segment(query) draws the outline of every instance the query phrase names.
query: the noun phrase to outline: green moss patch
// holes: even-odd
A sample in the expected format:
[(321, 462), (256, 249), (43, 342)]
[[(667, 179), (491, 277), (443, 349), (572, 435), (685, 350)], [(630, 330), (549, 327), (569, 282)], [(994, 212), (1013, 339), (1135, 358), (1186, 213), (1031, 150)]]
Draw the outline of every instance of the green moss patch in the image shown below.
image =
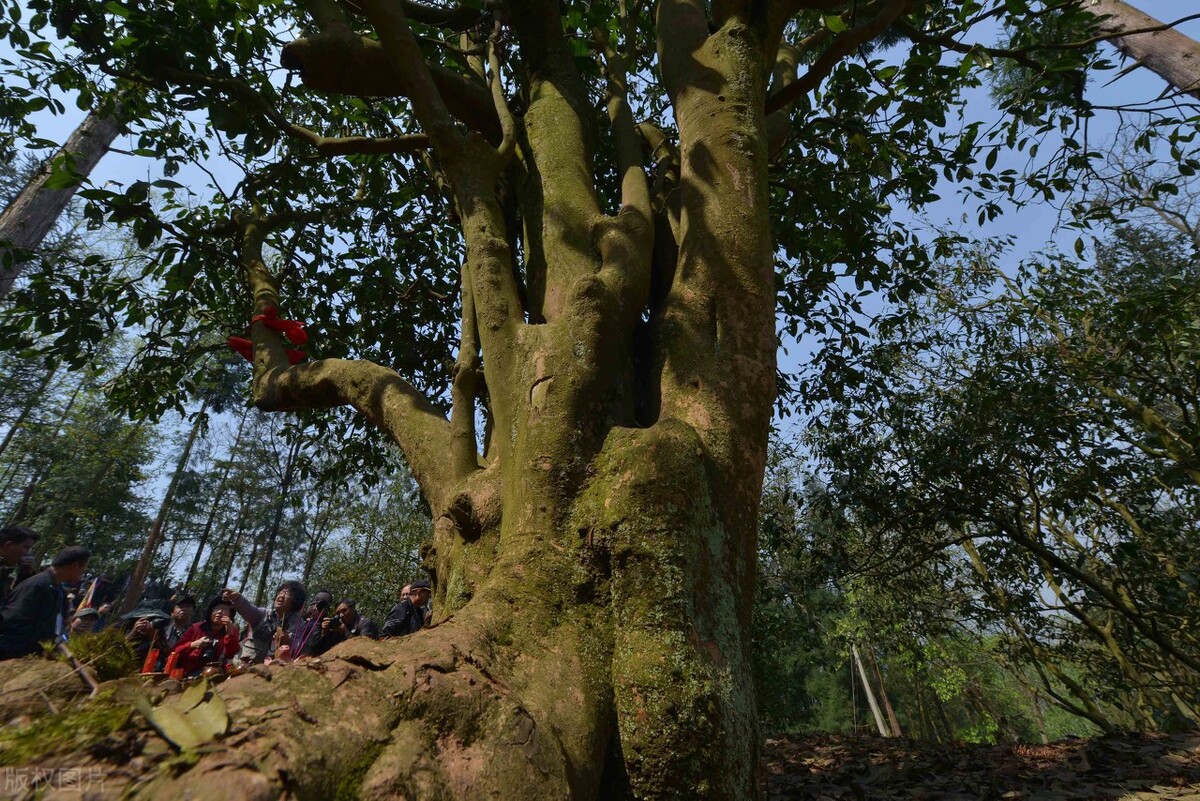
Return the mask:
[(106, 691), (95, 697), (63, 711), (38, 718), (25, 725), (0, 728), (0, 765), (28, 764), (58, 753), (77, 752), (88, 748), (110, 735), (123, 729), (129, 724), (132, 709), (129, 705), (116, 700), (112, 691)]

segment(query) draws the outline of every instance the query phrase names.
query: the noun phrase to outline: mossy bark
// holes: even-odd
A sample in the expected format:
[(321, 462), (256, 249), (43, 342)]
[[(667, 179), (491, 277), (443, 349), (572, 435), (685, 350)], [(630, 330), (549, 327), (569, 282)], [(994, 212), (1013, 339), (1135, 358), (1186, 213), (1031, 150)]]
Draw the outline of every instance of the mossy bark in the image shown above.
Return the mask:
[[(389, 434), (403, 451), (434, 512), (435, 625), (396, 642), (348, 641), (319, 662), (257, 670), (220, 686), (235, 724), (232, 733), (183, 772), (163, 771), (112, 787), (146, 798), (407, 798), (434, 799), (753, 798), (758, 739), (747, 649), (754, 568), (756, 519), (775, 387), (774, 279), (767, 216), (765, 104), (766, 34), (752, 4), (727, 3), (717, 20), (687, 1), (658, 4), (659, 62), (680, 129), (669, 203), (653, 204), (616, 57), (609, 61), (611, 124), (621, 188), (620, 212), (603, 214), (592, 177), (596, 132), (555, 1), (515, 0), (512, 18), (526, 83), (522, 119), (510, 115), (492, 68), (502, 143), (460, 128), (423, 61), (400, 4), (366, 0), (360, 4), (452, 187), (467, 249), (463, 275), (463, 350), (455, 365), (453, 413), (448, 420), (394, 371), (364, 362), (325, 360), (290, 367), (276, 333), (254, 324), (255, 402), (271, 411), (349, 404)], [(241, 221), (241, 253), (257, 312), (280, 301), (261, 254), (264, 236), (286, 220), (250, 212)], [(491, 433), (482, 455), (475, 452), (474, 418), (484, 385)], [(500, 178), (515, 174), (524, 186), (504, 200), (494, 190)], [(516, 263), (514, 217), (529, 261)]]

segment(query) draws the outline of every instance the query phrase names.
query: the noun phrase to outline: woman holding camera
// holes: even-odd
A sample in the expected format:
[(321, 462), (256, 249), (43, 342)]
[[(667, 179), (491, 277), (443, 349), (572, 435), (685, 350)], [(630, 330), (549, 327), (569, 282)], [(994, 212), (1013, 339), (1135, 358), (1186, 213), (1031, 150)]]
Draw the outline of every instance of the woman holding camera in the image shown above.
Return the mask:
[(185, 676), (199, 675), (207, 665), (214, 664), (223, 665), (237, 653), (239, 648), (239, 630), (232, 622), (233, 610), (232, 604), (218, 596), (209, 603), (204, 620), (189, 627), (181, 636), (173, 652), (176, 656), (175, 667), (183, 670)]

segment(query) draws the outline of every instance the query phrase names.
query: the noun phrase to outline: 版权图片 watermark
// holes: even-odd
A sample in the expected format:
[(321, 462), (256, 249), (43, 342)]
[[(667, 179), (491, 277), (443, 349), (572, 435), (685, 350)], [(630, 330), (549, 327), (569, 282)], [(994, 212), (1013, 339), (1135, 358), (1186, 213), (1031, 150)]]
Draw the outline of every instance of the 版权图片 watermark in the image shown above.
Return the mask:
[(32, 790), (101, 790), (105, 779), (105, 770), (93, 766), (73, 768), (40, 768), (34, 767), (0, 768), (0, 798), (10, 798)]

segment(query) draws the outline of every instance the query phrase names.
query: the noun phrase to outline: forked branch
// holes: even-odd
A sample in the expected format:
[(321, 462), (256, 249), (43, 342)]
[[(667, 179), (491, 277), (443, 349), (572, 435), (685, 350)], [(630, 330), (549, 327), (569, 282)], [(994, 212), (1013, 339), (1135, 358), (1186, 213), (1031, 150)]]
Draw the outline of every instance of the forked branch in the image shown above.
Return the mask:
[[(457, 490), (457, 475), (445, 457), (452, 444), (450, 425), (425, 396), (391, 369), (366, 361), (329, 359), (290, 366), (280, 334), (258, 321), (251, 326), (254, 371), (253, 394), (255, 405), (266, 412), (351, 406), (363, 414), (401, 448), (415, 477), (433, 508), (442, 509)], [(239, 255), (254, 302), (255, 316), (279, 302), (278, 288), (265, 264), (262, 247), (271, 227), (257, 209), (238, 218), (240, 230)]]

